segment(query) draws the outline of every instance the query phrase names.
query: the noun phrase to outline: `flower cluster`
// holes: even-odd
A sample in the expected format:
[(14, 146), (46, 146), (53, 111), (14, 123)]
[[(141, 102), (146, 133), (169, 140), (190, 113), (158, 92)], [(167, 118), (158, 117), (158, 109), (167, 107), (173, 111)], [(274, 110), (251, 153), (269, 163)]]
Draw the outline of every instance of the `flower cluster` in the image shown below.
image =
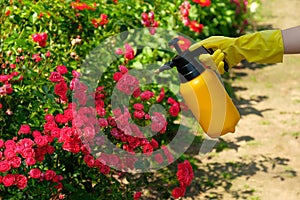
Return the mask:
[(55, 82), (56, 84), (54, 88), (54, 93), (60, 97), (60, 101), (66, 103), (68, 102), (67, 94), (68, 88), (67, 84), (65, 81), (63, 76), (62, 75), (67, 73), (68, 71), (66, 67), (67, 66), (62, 65), (61, 66), (57, 66), (56, 70), (57, 71), (51, 72), (49, 79), (51, 82)]
[[(237, 6), (236, 10), (236, 14), (245, 13), (247, 12), (248, 0), (235, 0), (231, 0), (231, 3), (233, 3)], [(240, 2), (242, 1), (242, 3)]]
[(193, 2), (197, 3), (201, 6), (205, 7), (206, 6), (210, 6), (211, 4), (211, 0), (193, 0)]
[(46, 46), (46, 42), (48, 38), (48, 34), (44, 32), (42, 33), (33, 34), (32, 37), (33, 41), (38, 43), (40, 45), (38, 46), (44, 47)]
[(179, 7), (180, 11), (180, 16), (182, 21), (185, 26), (187, 26), (193, 31), (197, 33), (201, 33), (203, 29), (204, 25), (200, 23), (199, 23), (195, 20), (190, 20), (189, 17), (189, 11), (191, 7), (190, 3), (188, 1), (184, 1)]
[(186, 160), (182, 163), (179, 163), (178, 166), (177, 174), (177, 178), (180, 184), (180, 187), (178, 187), (174, 188), (172, 192), (172, 196), (176, 199), (181, 197), (184, 196), (186, 189), (186, 187), (190, 185), (194, 177), (194, 173), (191, 164), (189, 163), (190, 162)]
[(144, 12), (143, 12), (141, 16), (142, 18), (141, 22), (144, 27), (148, 27), (150, 32), (150, 34), (154, 35), (156, 31), (156, 29), (159, 25), (159, 22), (154, 20), (155, 16), (154, 17), (154, 12), (152, 11), (151, 10), (148, 14)]
[(71, 2), (71, 7), (76, 10), (80, 11), (87, 10), (95, 10), (96, 8), (96, 3), (93, 4), (93, 6), (90, 6), (85, 3), (81, 3), (80, 0), (76, 0), (76, 2)]
[(126, 61), (134, 59), (135, 55), (134, 54), (134, 50), (130, 44), (126, 43), (125, 45), (124, 43), (124, 49), (120, 48), (116, 49), (115, 53), (118, 55), (124, 55), (125, 60), (128, 60)]
[(61, 182), (64, 178), (60, 175), (56, 175), (55, 171), (49, 169), (44, 174), (37, 168), (33, 168), (27, 173), (31, 176), (29, 177), (22, 174), (11, 173), (15, 171), (14, 169), (20, 169), (19, 171), (27, 172), (30, 167), (35, 165), (38, 162), (43, 162), (45, 154), (53, 154), (55, 150), (53, 146), (50, 145), (50, 142), (54, 140), (47, 135), (43, 135), (38, 131), (31, 131), (30, 126), (25, 124), (20, 127), (19, 134), (20, 135), (24, 134), (28, 135), (29, 134), (33, 136), (34, 140), (28, 138), (24, 138), (17, 141), (16, 142), (17, 138), (5, 141), (0, 138), (0, 173), (4, 174), (4, 176), (0, 176), (0, 181), (4, 186), (9, 187), (14, 185), (21, 189), (25, 189), (30, 178), (42, 180), (50, 181), (56, 184), (55, 188), (59, 189), (63, 187)]
[(99, 18), (92, 19), (91, 21), (95, 28), (98, 28), (100, 26), (105, 26), (108, 22), (108, 16), (105, 14), (101, 14)]

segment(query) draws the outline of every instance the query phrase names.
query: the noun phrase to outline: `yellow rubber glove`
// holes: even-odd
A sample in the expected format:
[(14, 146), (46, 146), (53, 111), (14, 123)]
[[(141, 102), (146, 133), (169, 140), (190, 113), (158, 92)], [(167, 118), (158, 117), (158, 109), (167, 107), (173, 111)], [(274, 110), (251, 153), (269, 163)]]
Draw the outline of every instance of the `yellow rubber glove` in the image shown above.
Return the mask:
[(214, 70), (218, 70), (220, 74), (223, 74), (224, 72), (224, 56), (225, 56), (223, 52), (219, 49), (215, 51), (214, 52), (212, 55), (208, 54), (202, 54), (199, 56), (199, 60), (205, 64), (208, 67)]
[[(203, 46), (207, 49), (211, 49), (216, 52), (219, 48), (225, 55), (225, 60), (230, 68), (238, 64), (241, 60), (245, 59), (250, 62), (265, 63), (277, 63), (282, 62), (283, 58), (284, 51), (284, 47), (281, 30), (268, 30), (254, 33), (248, 34), (235, 38), (226, 37), (220, 36), (213, 36), (199, 42), (191, 46), (190, 49), (192, 51), (198, 47)], [(220, 74), (223, 70), (219, 70)], [(224, 68), (223, 71), (224, 74)]]

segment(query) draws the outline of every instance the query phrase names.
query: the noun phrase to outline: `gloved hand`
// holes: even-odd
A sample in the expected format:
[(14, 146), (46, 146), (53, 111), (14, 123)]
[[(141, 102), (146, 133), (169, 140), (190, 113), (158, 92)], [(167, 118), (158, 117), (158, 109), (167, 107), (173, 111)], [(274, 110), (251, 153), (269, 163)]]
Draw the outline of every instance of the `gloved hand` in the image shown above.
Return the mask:
[[(245, 59), (250, 62), (265, 63), (275, 63), (282, 62), (283, 58), (284, 51), (284, 47), (281, 30), (268, 30), (254, 33), (248, 34), (235, 38), (226, 37), (220, 36), (213, 36), (199, 42), (191, 46), (190, 49), (192, 51), (198, 47), (203, 46), (207, 49), (211, 49), (216, 52), (219, 48), (225, 55), (225, 60), (230, 68), (238, 64), (241, 60)], [(218, 65), (218, 69), (221, 74), (224, 73), (224, 66), (222, 70), (221, 70)]]
[(223, 52), (219, 49), (215, 51), (214, 52), (212, 55), (208, 54), (202, 54), (199, 56), (199, 60), (205, 64), (208, 67), (214, 70), (218, 70), (220, 74), (223, 74), (224, 72), (224, 56), (225, 56)]

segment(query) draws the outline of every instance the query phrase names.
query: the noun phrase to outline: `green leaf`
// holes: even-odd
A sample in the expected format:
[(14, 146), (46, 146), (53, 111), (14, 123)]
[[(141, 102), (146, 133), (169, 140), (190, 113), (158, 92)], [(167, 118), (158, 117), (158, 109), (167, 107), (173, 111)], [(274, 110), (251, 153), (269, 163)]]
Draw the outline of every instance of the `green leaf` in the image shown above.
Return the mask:
[(33, 24), (35, 24), (35, 22), (36, 22), (38, 18), (38, 15), (35, 11), (30, 18), (30, 22)]

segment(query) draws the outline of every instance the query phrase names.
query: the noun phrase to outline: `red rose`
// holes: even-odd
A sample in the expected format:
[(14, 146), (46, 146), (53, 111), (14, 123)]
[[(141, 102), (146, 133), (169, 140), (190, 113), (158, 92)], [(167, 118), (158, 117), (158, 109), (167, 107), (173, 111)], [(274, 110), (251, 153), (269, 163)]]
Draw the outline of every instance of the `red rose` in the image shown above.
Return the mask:
[(23, 158), (34, 157), (35, 155), (34, 149), (30, 148), (25, 148), (19, 153), (21, 154)]
[(11, 167), (16, 168), (20, 167), (21, 163), (21, 158), (17, 156), (15, 156), (9, 160)]
[(10, 162), (6, 160), (2, 161), (0, 161), (0, 172), (4, 173), (10, 170), (11, 168)]
[(44, 32), (40, 34), (41, 38), (42, 41), (46, 41), (48, 38), (48, 37), (47, 33)]
[(48, 145), (47, 148), (47, 153), (49, 154), (53, 154), (55, 151), (55, 147), (54, 147), (50, 145)]
[(40, 34), (33, 34), (32, 37), (33, 41), (35, 42), (39, 42), (43, 39), (42, 38)]
[(156, 101), (158, 102), (158, 103), (162, 101), (165, 96), (165, 93), (164, 88), (161, 88), (159, 96)]
[(117, 82), (122, 78), (123, 74), (120, 72), (116, 72), (115, 74), (114, 72), (113, 79)]
[(56, 84), (54, 89), (54, 93), (60, 96), (62, 96), (66, 95), (68, 88), (68, 87), (64, 80), (62, 81), (61, 81), (57, 84)]
[(119, 55), (123, 55), (124, 53), (122, 49), (121, 48), (117, 48), (119, 49), (116, 49), (115, 54)]
[(140, 95), (141, 99), (144, 100), (148, 100), (154, 96), (154, 93), (152, 92), (147, 90), (147, 91), (142, 92)]
[(160, 164), (163, 163), (164, 160), (162, 155), (160, 154), (156, 154), (154, 157), (155, 161)]
[(158, 148), (158, 142), (154, 139), (152, 138), (151, 142), (150, 142), (153, 148), (156, 148), (154, 149)]
[(14, 184), (15, 180), (15, 175), (13, 174), (8, 174), (4, 176), (2, 180), (3, 185), (7, 187), (12, 186)]
[(72, 70), (72, 74), (74, 78), (79, 78), (81, 74), (77, 71), (76, 70)]
[(138, 119), (142, 119), (145, 115), (145, 112), (141, 110), (138, 110), (134, 111), (134, 118)]
[(154, 132), (161, 132), (161, 133), (165, 132), (167, 124), (167, 122), (163, 115), (161, 113), (155, 112), (154, 112), (152, 117), (151, 115), (151, 130)]
[(5, 147), (6, 149), (10, 149), (14, 150), (16, 148), (16, 144), (14, 140), (7, 140), (5, 143)]
[(68, 118), (63, 114), (60, 113), (55, 116), (55, 121), (58, 123), (62, 124), (66, 124), (68, 122)]
[(18, 143), (20, 145), (25, 148), (29, 148), (33, 146), (34, 143), (31, 139), (27, 138), (23, 138), (25, 139), (21, 139)]
[(45, 173), (45, 180), (51, 181), (49, 180), (51, 180), (56, 176), (56, 172), (52, 170), (47, 170)]
[(124, 45), (125, 49), (125, 54), (124, 55), (125, 59), (132, 60), (134, 57), (134, 51), (132, 47), (127, 43)]
[(182, 163), (178, 164), (178, 168), (177, 175), (178, 181), (180, 182), (181, 186), (183, 186), (185, 187), (191, 184), (191, 182), (194, 177), (194, 175), (192, 167), (190, 163), (186, 160)]
[(4, 154), (4, 155), (6, 159), (10, 159), (14, 157), (16, 154), (15, 150), (11, 149), (5, 149)]
[(142, 192), (135, 192), (134, 196), (134, 200), (136, 200), (140, 199), (141, 195), (142, 197)]
[(137, 110), (143, 110), (144, 109), (144, 105), (140, 103), (135, 103), (133, 106), (134, 109)]
[(85, 155), (84, 157), (84, 161), (90, 168), (94, 167), (94, 162), (95, 164), (94, 160), (94, 157), (91, 155)]
[(107, 119), (103, 118), (99, 118), (98, 121), (100, 126), (103, 127), (107, 127), (108, 126), (108, 122)]
[(134, 149), (140, 145), (140, 140), (138, 138), (130, 136), (127, 136), (127, 141), (129, 145), (132, 149)]
[(174, 104), (170, 107), (169, 111), (170, 115), (174, 117), (178, 116), (178, 115), (180, 111), (180, 109), (179, 104)]
[(36, 159), (35, 159), (32, 157), (27, 157), (25, 160), (25, 162), (27, 166), (31, 166), (36, 164)]
[(52, 121), (54, 120), (54, 116), (50, 114), (46, 114), (45, 117), (45, 119), (47, 122)]
[(206, 7), (204, 6), (210, 6), (211, 4), (211, 0), (194, 0), (192, 1), (201, 5), (200, 6)]
[(29, 134), (30, 132), (30, 126), (26, 124), (25, 125), (21, 125), (21, 126), (18, 132), (19, 136), (21, 134)]
[(59, 66), (57, 66), (56, 71), (61, 74), (65, 74), (68, 73), (67, 67), (63, 65)]
[(46, 46), (46, 41), (44, 40), (39, 42), (38, 41), (39, 46), (44, 47)]
[(49, 79), (51, 82), (60, 82), (64, 80), (63, 76), (58, 72), (51, 72)]
[(120, 72), (123, 74), (127, 73), (128, 71), (127, 67), (123, 65), (120, 65), (119, 68)]
[(152, 154), (153, 150), (153, 148), (151, 144), (147, 143), (148, 144), (144, 144), (143, 147), (143, 153), (149, 156), (150, 155)]
[(189, 25), (190, 29), (197, 33), (201, 33), (203, 29), (204, 25), (197, 22), (198, 21), (192, 20)]
[(15, 181), (18, 188), (20, 189), (24, 189), (27, 185), (27, 179), (24, 175), (18, 174), (20, 175), (16, 175)]
[(41, 136), (41, 132), (36, 130), (32, 132), (32, 136), (35, 138), (39, 136)]
[(169, 164), (171, 164), (174, 160), (174, 158), (172, 154), (169, 149), (165, 146), (163, 146), (165, 145), (161, 146), (162, 150), (163, 150), (165, 155), (167, 158)]
[(135, 77), (127, 73), (122, 76), (122, 77), (117, 83), (117, 89), (126, 94), (129, 95), (135, 91), (139, 86), (139, 80)]
[(174, 188), (172, 192), (172, 197), (173, 195), (174, 199), (177, 199), (184, 196), (185, 192), (185, 188), (181, 187), (177, 187), (175, 188)]
[(41, 147), (47, 145), (48, 141), (46, 136), (39, 136), (35, 138), (34, 141), (39, 147)]
[(136, 88), (138, 89), (135, 89), (132, 95), (136, 98), (138, 98), (139, 97), (141, 92), (140, 89), (141, 88)]
[(103, 175), (109, 174), (110, 170), (110, 168), (106, 165), (102, 165), (99, 167), (99, 171), (103, 174), (105, 174)]
[(32, 169), (29, 171), (29, 173), (30, 177), (33, 178), (37, 179), (40, 178), (41, 174), (41, 173), (40, 169), (36, 168)]

